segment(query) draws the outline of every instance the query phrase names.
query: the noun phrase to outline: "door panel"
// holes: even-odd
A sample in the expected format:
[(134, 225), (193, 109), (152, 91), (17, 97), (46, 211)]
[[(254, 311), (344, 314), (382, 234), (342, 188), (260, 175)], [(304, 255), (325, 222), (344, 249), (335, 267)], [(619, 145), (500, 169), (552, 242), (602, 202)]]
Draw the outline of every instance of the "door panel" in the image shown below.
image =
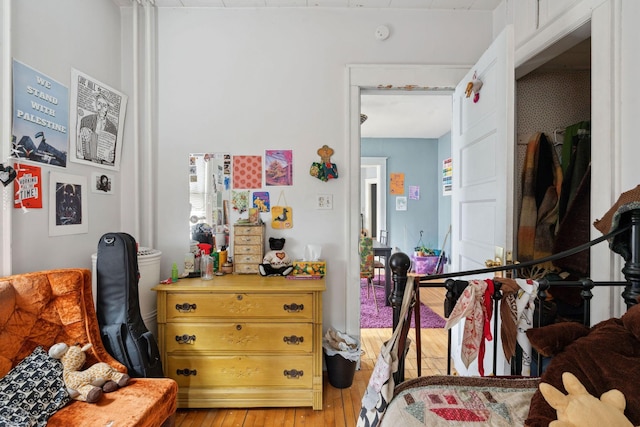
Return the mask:
[[(513, 249), (514, 145), (514, 64), (513, 29), (509, 25), (496, 39), (456, 88), (453, 98), (452, 148), (453, 174), (452, 213), (452, 272), (484, 268), (485, 259), (494, 259), (496, 248)], [(460, 358), (464, 320), (452, 329), (452, 355), (456, 370), (463, 375), (478, 375), (477, 361), (466, 368)], [(498, 346), (498, 361), (497, 372), (492, 371), (493, 342), (487, 342), (484, 363), (485, 374), (507, 374), (511, 371), (504, 358), (501, 346)], [(475, 76), (483, 82), (478, 102), (473, 102), (473, 95), (467, 99), (465, 91), (468, 84)], [(494, 277), (490, 274), (480, 277)], [(499, 336), (492, 339), (500, 341)]]

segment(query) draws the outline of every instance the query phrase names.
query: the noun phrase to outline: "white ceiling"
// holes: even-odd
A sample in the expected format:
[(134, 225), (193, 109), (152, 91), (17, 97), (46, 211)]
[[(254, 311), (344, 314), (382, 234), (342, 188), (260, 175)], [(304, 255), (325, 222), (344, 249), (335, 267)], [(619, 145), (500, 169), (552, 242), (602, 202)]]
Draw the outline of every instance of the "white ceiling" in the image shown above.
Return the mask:
[[(365, 8), (418, 9), (466, 10), (494, 10), (501, 0), (149, 0), (159, 7), (225, 7), (229, 8), (244, 7), (332, 7)], [(120, 6), (131, 6), (131, 2), (136, 0), (112, 0)]]
[[(428, 95), (424, 93), (363, 95), (361, 101), (361, 112), (369, 117), (362, 125), (360, 134), (364, 137), (432, 138), (437, 138), (450, 131), (451, 121), (451, 97), (447, 95)], [(166, 7), (257, 8), (291, 7), (295, 8), (304, 7), (399, 9), (467, 10), (494, 10), (502, 0), (149, 0), (158, 7)], [(131, 6), (133, 0), (112, 0), (119, 6)]]
[(438, 138), (451, 130), (452, 113), (452, 95), (432, 94), (425, 92), (415, 92), (390, 94), (382, 92), (382, 94), (375, 94), (365, 93), (361, 95), (361, 113), (366, 114), (368, 118), (361, 126), (361, 137), (396, 138)]

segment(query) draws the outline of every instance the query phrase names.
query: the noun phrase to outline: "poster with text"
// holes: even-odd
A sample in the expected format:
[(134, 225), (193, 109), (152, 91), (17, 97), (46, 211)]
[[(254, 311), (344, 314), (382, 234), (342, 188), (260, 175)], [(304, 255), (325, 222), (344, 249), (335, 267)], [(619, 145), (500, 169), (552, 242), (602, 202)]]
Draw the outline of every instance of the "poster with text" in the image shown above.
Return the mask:
[(70, 160), (79, 163), (88, 163), (105, 169), (119, 170), (122, 148), (124, 121), (128, 96), (77, 70), (72, 69), (71, 78), (71, 92), (70, 155)]
[(447, 196), (451, 195), (452, 191), (452, 158), (448, 158), (443, 160), (442, 177), (442, 182), (443, 196)]
[(15, 163), (15, 168), (17, 175), (14, 181), (14, 208), (42, 208), (42, 186), (41, 169), (39, 166)]
[(405, 179), (404, 173), (390, 173), (390, 194), (397, 195), (404, 195), (404, 177)]
[(12, 140), (12, 157), (53, 166), (66, 167), (69, 139), (68, 125), (69, 121), (69, 92), (67, 87), (21, 62), (13, 60), (13, 117)]

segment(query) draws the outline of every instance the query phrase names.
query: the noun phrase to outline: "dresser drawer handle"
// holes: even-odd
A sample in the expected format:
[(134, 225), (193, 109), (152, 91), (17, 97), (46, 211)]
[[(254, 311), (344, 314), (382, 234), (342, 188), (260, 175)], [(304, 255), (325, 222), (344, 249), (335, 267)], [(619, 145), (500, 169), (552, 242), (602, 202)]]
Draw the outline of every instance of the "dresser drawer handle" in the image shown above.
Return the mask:
[(195, 302), (194, 304), (190, 304), (185, 302), (186, 303), (180, 304), (176, 304), (175, 309), (180, 312), (186, 312), (195, 311), (197, 306), (196, 306)]
[(293, 369), (291, 370), (284, 370), (283, 375), (290, 379), (296, 379), (302, 377), (304, 373), (302, 372), (304, 371), (300, 370)]
[(288, 312), (299, 312), (305, 309), (303, 304), (291, 303), (293, 304), (284, 304), (283, 309)]
[(289, 337), (286, 337), (288, 336), (283, 337), (283, 341), (288, 344), (291, 345), (296, 345), (300, 344), (304, 342), (304, 338), (293, 335)]
[(176, 335), (175, 337), (176, 341), (180, 344), (189, 344), (193, 343), (196, 339), (196, 335), (189, 335), (185, 334), (180, 336)]
[(238, 295), (237, 294), (236, 299), (239, 301), (243, 300), (243, 296), (242, 295)]
[(238, 331), (242, 330), (242, 325), (238, 324), (237, 326), (236, 324), (236, 330)]
[(195, 376), (197, 375), (197, 370), (194, 369), (192, 370), (186, 368), (184, 369), (177, 369), (176, 372), (177, 375), (190, 376), (192, 375)]

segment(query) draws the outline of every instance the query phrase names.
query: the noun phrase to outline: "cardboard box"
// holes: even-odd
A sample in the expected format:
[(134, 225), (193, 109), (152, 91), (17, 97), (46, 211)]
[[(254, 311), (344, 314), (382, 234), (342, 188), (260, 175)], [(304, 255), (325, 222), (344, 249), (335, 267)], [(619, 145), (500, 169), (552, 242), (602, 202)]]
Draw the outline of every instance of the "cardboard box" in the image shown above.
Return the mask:
[(298, 276), (318, 276), (323, 277), (326, 273), (326, 261), (322, 260), (315, 261), (293, 260), (293, 270), (291, 274)]

